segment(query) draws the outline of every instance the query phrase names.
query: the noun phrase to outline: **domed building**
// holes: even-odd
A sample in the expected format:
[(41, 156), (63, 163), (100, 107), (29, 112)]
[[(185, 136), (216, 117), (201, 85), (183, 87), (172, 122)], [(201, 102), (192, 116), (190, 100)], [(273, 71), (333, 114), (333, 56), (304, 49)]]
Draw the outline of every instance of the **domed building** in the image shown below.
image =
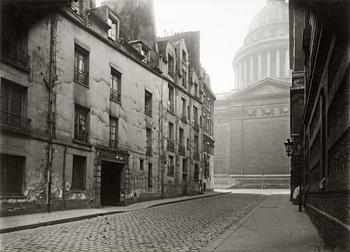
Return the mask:
[(290, 79), (289, 62), (289, 40), (288, 13), (288, 5), (284, 1), (278, 0), (268, 0), (264, 8), (260, 10), (251, 23), (242, 48), (237, 52), (233, 61), (234, 77), (235, 75), (234, 89), (240, 89), (249, 86), (264, 78), (269, 77), (284, 80)]
[(215, 153), (215, 183), (223, 186), (266, 187), (274, 187), (278, 186), (289, 187), (289, 161), (285, 154), (283, 143), (289, 135), (289, 88), (291, 79), (289, 68), (289, 38), (288, 5), (284, 0), (267, 0), (265, 5), (252, 20), (243, 45), (235, 55), (233, 61), (234, 79), (233, 92), (217, 95), (217, 100), (215, 106), (215, 136), (216, 140)]

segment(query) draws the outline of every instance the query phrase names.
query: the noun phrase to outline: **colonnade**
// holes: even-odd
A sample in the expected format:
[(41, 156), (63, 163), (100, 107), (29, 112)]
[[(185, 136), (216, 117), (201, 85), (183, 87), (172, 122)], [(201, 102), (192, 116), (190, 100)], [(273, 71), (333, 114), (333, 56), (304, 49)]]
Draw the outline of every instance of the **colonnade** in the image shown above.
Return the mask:
[(250, 84), (266, 77), (278, 78), (289, 77), (289, 52), (288, 48), (279, 49), (274, 49), (267, 51), (256, 53), (256, 52), (249, 54), (241, 59), (235, 64), (234, 68), (235, 84), (235, 88), (237, 89)]

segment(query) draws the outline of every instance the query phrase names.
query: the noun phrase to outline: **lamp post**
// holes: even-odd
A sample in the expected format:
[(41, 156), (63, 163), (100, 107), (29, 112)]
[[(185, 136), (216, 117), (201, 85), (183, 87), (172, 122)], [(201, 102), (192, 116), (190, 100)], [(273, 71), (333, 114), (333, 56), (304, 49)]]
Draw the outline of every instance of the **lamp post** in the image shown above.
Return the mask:
[[(286, 151), (286, 155), (289, 157), (295, 157), (300, 156), (300, 145), (299, 147), (298, 143), (292, 142), (291, 139), (288, 138), (284, 143)], [(298, 199), (299, 212), (302, 212), (302, 189), (301, 184), (300, 182), (299, 189), (300, 187), (299, 194), (299, 201)], [(291, 174), (291, 178), (292, 180), (293, 175), (295, 175), (296, 174)], [(293, 193), (291, 190), (291, 198), (293, 194)], [(293, 169), (292, 168), (291, 173), (292, 173)]]

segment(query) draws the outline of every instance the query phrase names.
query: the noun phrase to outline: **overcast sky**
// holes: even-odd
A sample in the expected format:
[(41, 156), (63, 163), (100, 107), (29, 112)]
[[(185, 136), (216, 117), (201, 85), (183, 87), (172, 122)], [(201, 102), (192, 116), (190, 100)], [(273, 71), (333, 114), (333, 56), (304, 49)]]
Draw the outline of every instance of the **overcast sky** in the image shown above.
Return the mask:
[[(232, 62), (235, 52), (243, 45), (243, 41), (248, 29), (250, 22), (258, 11), (264, 6), (267, 0), (154, 0), (155, 13), (157, 32), (158, 36), (164, 36), (164, 29), (170, 35), (176, 32), (194, 31), (199, 30), (201, 37), (201, 63), (211, 78), (212, 88), (215, 93), (218, 93), (230, 91), (233, 87), (234, 76), (233, 75)], [(102, 0), (97, 0), (98, 4)]]

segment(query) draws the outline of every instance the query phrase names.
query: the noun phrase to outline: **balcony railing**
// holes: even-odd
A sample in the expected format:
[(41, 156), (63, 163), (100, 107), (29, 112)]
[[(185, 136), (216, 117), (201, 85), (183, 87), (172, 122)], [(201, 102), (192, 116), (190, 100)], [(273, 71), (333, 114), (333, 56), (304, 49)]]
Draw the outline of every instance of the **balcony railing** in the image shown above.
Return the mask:
[(2, 60), (7, 63), (15, 66), (27, 71), (29, 71), (29, 56), (25, 52), (18, 50), (4, 50), (6, 49), (2, 50)]
[(74, 81), (75, 81), (84, 85), (88, 85), (88, 73), (77, 69), (74, 69)]
[(175, 150), (174, 146), (174, 142), (170, 140), (167, 140), (167, 150), (174, 152), (174, 148)]
[(199, 152), (194, 152), (193, 155), (194, 160), (195, 160), (199, 161), (200, 159), (200, 157)]
[(178, 148), (179, 155), (180, 154), (184, 156), (185, 154), (185, 146), (181, 145), (179, 145)]
[(27, 131), (29, 131), (31, 127), (31, 119), (28, 119), (20, 115), (9, 112), (3, 111), (1, 111), (0, 114), (0, 123), (7, 126), (20, 129)]
[(110, 91), (110, 99), (113, 101), (120, 103), (121, 101), (121, 93), (119, 91), (112, 89)]
[(153, 152), (152, 146), (147, 146), (146, 149), (146, 155), (148, 156), (152, 156)]

